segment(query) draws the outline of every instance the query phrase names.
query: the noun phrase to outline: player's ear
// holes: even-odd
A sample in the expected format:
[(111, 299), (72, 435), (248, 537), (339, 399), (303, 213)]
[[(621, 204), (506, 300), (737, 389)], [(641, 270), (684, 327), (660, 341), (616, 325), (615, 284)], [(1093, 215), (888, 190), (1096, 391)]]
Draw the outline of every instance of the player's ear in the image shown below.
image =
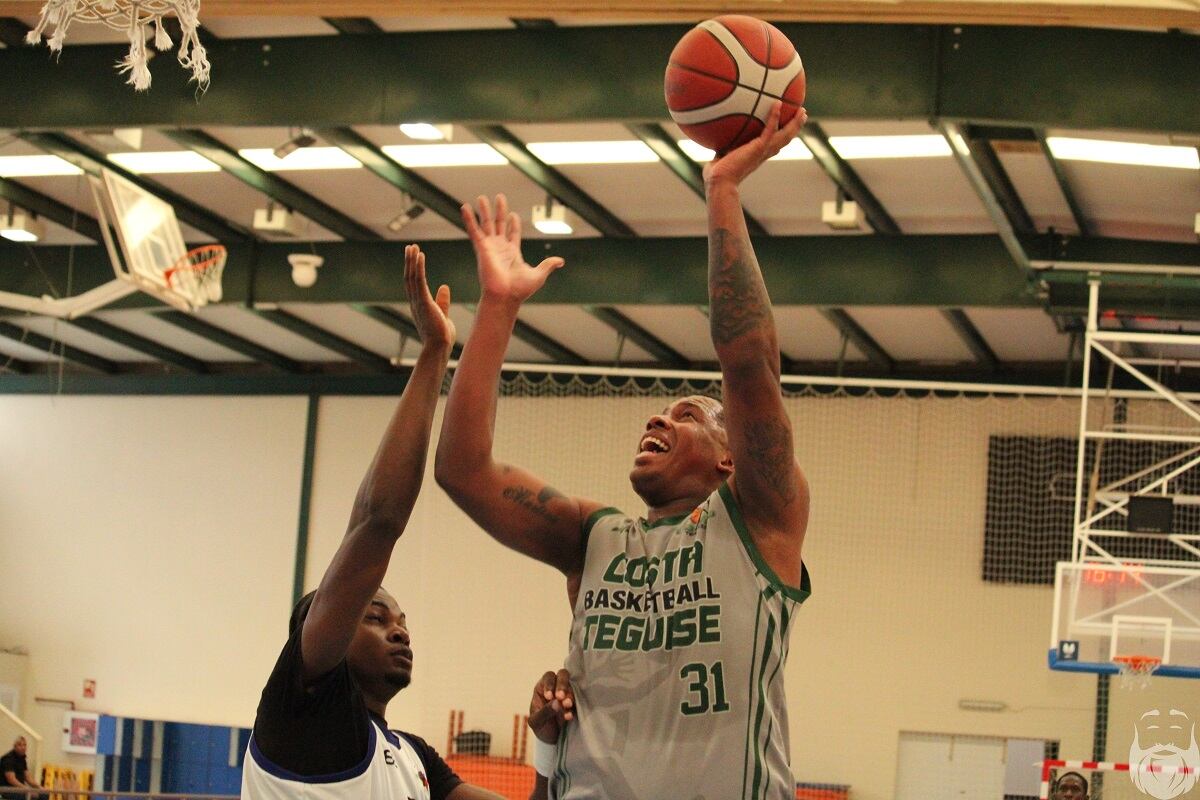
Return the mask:
[(726, 479), (734, 473), (734, 466), (732, 456), (730, 452), (726, 450), (717, 465), (718, 472)]

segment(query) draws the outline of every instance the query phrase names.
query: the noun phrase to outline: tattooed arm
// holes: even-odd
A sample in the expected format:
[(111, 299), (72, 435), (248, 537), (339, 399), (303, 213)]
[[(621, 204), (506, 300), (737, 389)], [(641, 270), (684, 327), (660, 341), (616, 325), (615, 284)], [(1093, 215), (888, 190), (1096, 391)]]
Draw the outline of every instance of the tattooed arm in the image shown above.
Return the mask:
[(709, 231), (709, 285), (711, 334), (722, 372), (726, 427), (736, 472), (731, 482), (755, 541), (768, 562), (785, 582), (796, 586), (800, 577), (800, 549), (808, 518), (808, 488), (795, 459), (791, 426), (783, 405), (780, 384), (780, 354), (770, 301), (749, 237), (740, 200), (739, 183), (792, 139), (807, 117), (803, 109), (786, 126), (779, 128), (779, 107), (774, 108), (761, 136), (712, 162), (704, 169)]
[(562, 571), (569, 579), (579, 574), (583, 565), (582, 522), (601, 504), (566, 497), (542, 480), (520, 468), (495, 462), (492, 452), (500, 371), (521, 303), (543, 285), (549, 274), (563, 265), (562, 259), (551, 258), (532, 268), (520, 254), (520, 221), (516, 214), (510, 214), (503, 194), (496, 198), (495, 212), (486, 197), (478, 200), (478, 219), (470, 206), (463, 206), (463, 218), (475, 250), (482, 292), (472, 331), (460, 358), (447, 403), (436, 455), (435, 477), (459, 507), (499, 542)]

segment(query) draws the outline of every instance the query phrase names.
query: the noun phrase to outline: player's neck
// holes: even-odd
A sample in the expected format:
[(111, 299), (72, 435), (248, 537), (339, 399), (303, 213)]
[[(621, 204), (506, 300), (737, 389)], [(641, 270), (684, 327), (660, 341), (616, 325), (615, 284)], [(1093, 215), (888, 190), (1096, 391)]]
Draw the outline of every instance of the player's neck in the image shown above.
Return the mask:
[(686, 515), (704, 502), (708, 495), (707, 494), (697, 497), (683, 497), (664, 502), (658, 505), (647, 506), (645, 517), (648, 523), (652, 524), (662, 519)]

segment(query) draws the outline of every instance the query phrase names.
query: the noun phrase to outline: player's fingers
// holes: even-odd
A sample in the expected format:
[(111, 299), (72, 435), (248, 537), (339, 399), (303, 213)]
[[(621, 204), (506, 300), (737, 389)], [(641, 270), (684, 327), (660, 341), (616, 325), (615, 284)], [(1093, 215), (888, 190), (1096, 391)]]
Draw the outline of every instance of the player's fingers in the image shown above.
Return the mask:
[(482, 237), (482, 231), (480, 228), (473, 209), (469, 204), (465, 203), (461, 206), (462, 219), (467, 232), (471, 240), (475, 242)]
[(557, 713), (552, 704), (548, 703), (529, 715), (527, 724), (535, 731), (555, 718)]
[[(555, 695), (557, 699), (564, 701), (564, 706), (567, 706), (566, 700), (571, 692), (569, 671), (564, 668), (559, 670), (555, 677)], [(571, 704), (574, 704), (572, 699)]]
[(485, 236), (495, 235), (495, 225), (490, 202), (486, 196), (480, 195), (477, 199), (477, 204), (480, 227)]
[(438, 289), (435, 301), (438, 306), (444, 315), (448, 315), (451, 299), (451, 293), (448, 285), (442, 283)]
[(509, 227), (508, 240), (513, 243), (519, 244), (521, 239), (522, 225), (519, 215), (512, 211), (509, 216)]
[(502, 193), (497, 193), (495, 200), (495, 233), (506, 236), (506, 232), (505, 228), (508, 222), (509, 208), (506, 196)]
[(536, 268), (538, 272), (543, 273), (544, 278), (549, 276), (549, 274), (561, 268), (565, 265), (565, 261), (562, 257), (553, 256), (542, 261)]
[(547, 700), (553, 699), (556, 682), (556, 674), (552, 671), (547, 671), (539, 681), (535, 690), (539, 694)]

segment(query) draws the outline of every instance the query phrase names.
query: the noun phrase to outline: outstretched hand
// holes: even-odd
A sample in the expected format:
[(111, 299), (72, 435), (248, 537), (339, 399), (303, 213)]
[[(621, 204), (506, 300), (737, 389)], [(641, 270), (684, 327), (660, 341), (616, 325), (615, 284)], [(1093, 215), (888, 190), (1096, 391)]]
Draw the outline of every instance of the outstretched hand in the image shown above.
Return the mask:
[(456, 328), (449, 316), (450, 290), (446, 284), (439, 286), (435, 298), (431, 293), (426, 279), (425, 255), (415, 243), (405, 247), (405, 280), (411, 315), (423, 345), (440, 344), (450, 347), (456, 342)]
[(556, 672), (547, 671), (534, 687), (527, 723), (539, 740), (551, 744), (557, 743), (563, 725), (574, 719), (575, 705), (573, 691), (570, 684), (570, 673), (565, 669), (561, 669)]
[(807, 111), (801, 107), (783, 128), (779, 126), (782, 110), (782, 103), (777, 102), (770, 112), (763, 130), (758, 137), (722, 155), (716, 157), (705, 166), (703, 172), (706, 185), (719, 181), (729, 181), (736, 185), (766, 161), (779, 153), (781, 149), (794, 139), (801, 126), (807, 121)]
[(521, 253), (521, 223), (518, 214), (509, 211), (506, 196), (498, 194), (495, 200), (495, 210), (485, 196), (477, 198), (478, 216), (468, 203), (462, 206), (462, 216), (476, 255), (478, 272), (483, 296), (520, 303), (535, 293), (546, 281), (550, 274), (564, 265), (562, 257), (547, 258), (534, 267), (526, 262)]

